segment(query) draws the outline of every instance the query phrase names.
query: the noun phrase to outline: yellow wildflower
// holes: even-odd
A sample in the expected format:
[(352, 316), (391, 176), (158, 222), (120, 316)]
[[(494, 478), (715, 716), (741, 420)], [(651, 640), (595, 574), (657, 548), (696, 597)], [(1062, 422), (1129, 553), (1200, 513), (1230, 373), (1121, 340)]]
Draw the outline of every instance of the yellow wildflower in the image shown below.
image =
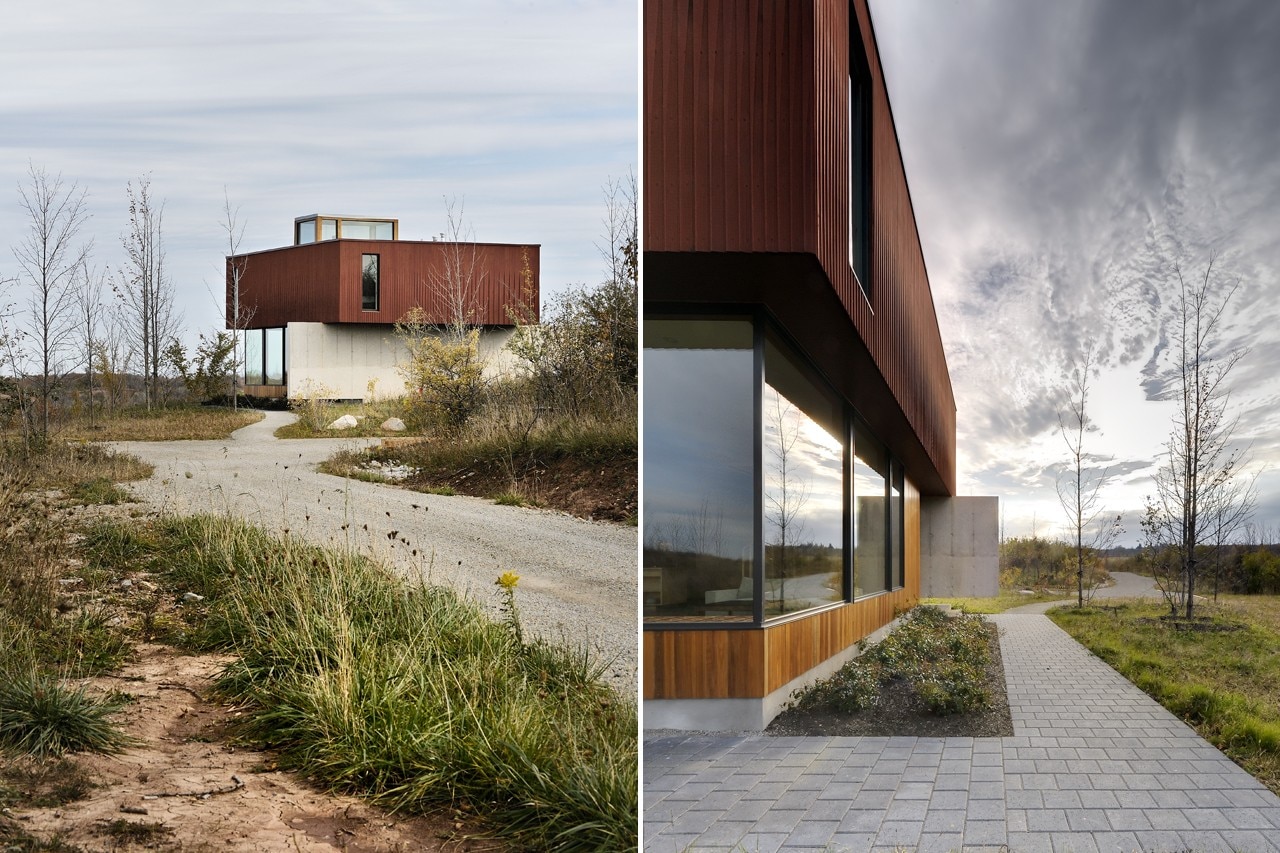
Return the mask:
[(510, 571), (506, 571), (500, 575), (495, 583), (508, 591), (514, 590), (517, 585), (520, 576)]

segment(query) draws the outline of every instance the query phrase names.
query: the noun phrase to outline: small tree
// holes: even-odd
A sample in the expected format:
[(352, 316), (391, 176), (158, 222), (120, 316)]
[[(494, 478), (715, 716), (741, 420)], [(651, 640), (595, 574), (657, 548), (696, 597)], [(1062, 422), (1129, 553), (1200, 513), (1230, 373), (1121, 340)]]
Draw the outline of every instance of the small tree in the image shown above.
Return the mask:
[(1226, 348), (1221, 338), (1226, 310), (1239, 285), (1239, 279), (1224, 282), (1213, 275), (1214, 257), (1210, 257), (1200, 282), (1187, 282), (1175, 263), (1179, 292), (1172, 320), (1172, 350), (1175, 360), (1166, 383), (1165, 398), (1178, 403), (1164, 461), (1155, 476), (1156, 494), (1148, 499), (1143, 525), (1146, 548), (1168, 558), (1153, 561), (1158, 582), (1174, 615), (1181, 609), (1189, 620), (1194, 614), (1194, 602), (1200, 559), (1208, 530), (1208, 516), (1230, 491), (1245, 460), (1244, 451), (1231, 447), (1236, 421), (1228, 416), (1228, 376), (1247, 350)]
[(125, 316), (140, 358), (147, 408), (160, 404), (161, 398), (161, 372), (164, 345), (179, 331), (180, 319), (174, 309), (174, 289), (166, 269), (163, 242), (163, 201), (158, 202), (151, 196), (149, 176), (142, 176), (135, 186), (132, 180), (127, 186), (130, 220), (129, 232), (121, 239), (126, 252), (126, 266), (120, 271), (115, 287), (117, 295), (123, 303)]
[[(1093, 429), (1087, 410), (1090, 380), (1094, 369), (1095, 347), (1091, 340), (1086, 346), (1072, 377), (1074, 386), (1066, 418), (1060, 411), (1058, 418), (1060, 434), (1068, 450), (1068, 469), (1057, 479), (1057, 492), (1060, 503), (1068, 519), (1067, 528), (1074, 547), (1074, 571), (1079, 608), (1086, 604), (1086, 562), (1092, 562), (1093, 555), (1109, 547), (1121, 533), (1120, 516), (1104, 517), (1100, 504), (1101, 491), (1109, 479), (1109, 469), (1095, 467), (1100, 460), (1085, 452), (1085, 435)], [(1091, 583), (1089, 587), (1090, 598), (1096, 585)]]
[(91, 243), (80, 244), (79, 233), (88, 218), (85, 202), (86, 192), (74, 183), (65, 187), (61, 175), (49, 176), (44, 169), (29, 165), (27, 185), (19, 185), (20, 205), (28, 221), (27, 232), (13, 251), (23, 275), (33, 289), (29, 305), (29, 329), (36, 351), (40, 408), (39, 435), (47, 441), (49, 433), (52, 396), (63, 373), (66, 352), (76, 329), (75, 294), (77, 278), (86, 262)]
[(247, 306), (242, 299), (242, 283), (248, 264), (248, 258), (239, 254), (239, 248), (243, 238), (244, 226), (238, 219), (239, 208), (231, 206), (228, 193), (224, 187), (224, 205), (222, 227), (227, 237), (228, 255), (226, 259), (226, 272), (228, 289), (226, 310), (233, 344), (231, 354), (228, 392), (231, 398), (233, 410), (238, 408), (238, 392), (241, 369), (241, 331), (246, 330), (256, 311), (256, 306)]

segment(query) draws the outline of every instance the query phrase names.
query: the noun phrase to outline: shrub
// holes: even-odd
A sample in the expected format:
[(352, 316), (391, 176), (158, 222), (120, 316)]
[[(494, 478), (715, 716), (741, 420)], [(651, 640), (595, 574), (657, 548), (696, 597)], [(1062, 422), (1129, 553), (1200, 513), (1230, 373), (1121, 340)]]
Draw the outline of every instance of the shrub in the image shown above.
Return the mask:
[(414, 307), (395, 324), (395, 333), (407, 349), (407, 360), (397, 367), (409, 387), (408, 406), (410, 416), (421, 425), (429, 426), (450, 435), (458, 434), (482, 405), (486, 383), (483, 360), (479, 353), (479, 328), (454, 328), (441, 330), (429, 323), (422, 308)]
[(825, 704), (840, 713), (854, 713), (872, 707), (878, 700), (881, 685), (895, 679), (905, 679), (930, 712), (941, 715), (962, 713), (986, 706), (991, 701), (984, 685), (985, 668), (989, 660), (987, 628), (984, 621), (978, 616), (949, 617), (935, 607), (917, 607), (885, 639), (842, 667), (835, 675), (798, 693), (796, 699), (798, 707), (807, 708)]

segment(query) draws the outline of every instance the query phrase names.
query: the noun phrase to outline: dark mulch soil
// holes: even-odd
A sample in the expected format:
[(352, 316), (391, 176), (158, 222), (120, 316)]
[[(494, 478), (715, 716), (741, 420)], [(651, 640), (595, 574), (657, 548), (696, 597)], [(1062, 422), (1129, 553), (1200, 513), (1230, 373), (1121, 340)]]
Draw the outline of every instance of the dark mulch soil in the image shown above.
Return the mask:
[(778, 716), (765, 731), (765, 735), (786, 736), (908, 736), (931, 737), (1001, 737), (1014, 736), (999, 646), (997, 625), (988, 624), (990, 659), (986, 671), (985, 684), (992, 701), (987, 708), (957, 715), (937, 716), (927, 710), (903, 680), (882, 686), (880, 698), (875, 706), (852, 715), (841, 714), (829, 708), (789, 709)]
[(633, 454), (611, 459), (583, 459), (570, 456), (543, 460), (525, 467), (514, 484), (506, 467), (496, 460), (477, 459), (464, 469), (425, 469), (405, 484), (422, 489), (448, 485), (461, 494), (485, 497), (516, 491), (535, 505), (560, 510), (581, 518), (633, 523), (637, 513), (638, 470), (637, 457)]

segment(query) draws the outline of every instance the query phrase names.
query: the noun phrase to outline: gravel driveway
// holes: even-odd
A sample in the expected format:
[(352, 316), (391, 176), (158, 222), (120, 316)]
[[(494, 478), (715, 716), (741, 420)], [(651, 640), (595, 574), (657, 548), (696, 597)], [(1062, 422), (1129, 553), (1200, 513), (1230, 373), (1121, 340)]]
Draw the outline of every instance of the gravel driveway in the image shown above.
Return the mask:
[(526, 631), (573, 645), (588, 644), (600, 659), (612, 660), (606, 679), (621, 692), (635, 695), (637, 666), (637, 528), (581, 520), (556, 512), (498, 505), (478, 497), (430, 495), (318, 473), (316, 465), (339, 449), (376, 443), (376, 439), (324, 439), (276, 440), (272, 432), (296, 417), (288, 413), (267, 411), (265, 419), (219, 441), (119, 442), (112, 445), (156, 466), (151, 479), (128, 484), (138, 498), (165, 512), (227, 512), (274, 530), (286, 529), (317, 544), (349, 544), (390, 562), (408, 574), (465, 590), (497, 611), (496, 577), (508, 569), (520, 575), (517, 600)]

